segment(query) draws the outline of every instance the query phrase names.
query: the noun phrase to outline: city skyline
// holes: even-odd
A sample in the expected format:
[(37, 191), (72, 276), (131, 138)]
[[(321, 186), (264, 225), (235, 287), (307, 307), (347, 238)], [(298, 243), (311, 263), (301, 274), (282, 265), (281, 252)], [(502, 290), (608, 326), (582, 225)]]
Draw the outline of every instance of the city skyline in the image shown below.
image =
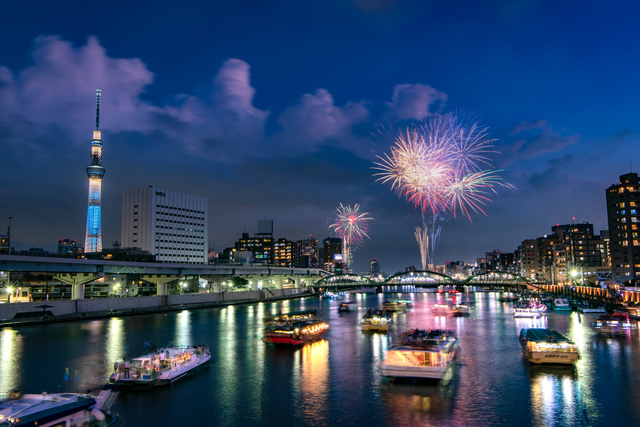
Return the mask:
[[(89, 4), (83, 14), (42, 2), (39, 7), (7, 4), (0, 31), (6, 42), (0, 48), (0, 230), (5, 230), (12, 216), (12, 246), (19, 250), (39, 246), (53, 252), (59, 238), (83, 240), (86, 223), (86, 168), (95, 108), (95, 89), (101, 89), (102, 165), (109, 170), (102, 184), (102, 238), (105, 249), (120, 239), (122, 192), (150, 186), (209, 198), (209, 247), (222, 252), (246, 232), (254, 235), (258, 219), (274, 220), (274, 236), (298, 241), (312, 235), (320, 241), (335, 234), (327, 228), (335, 206), (358, 204), (373, 217), (366, 240), (355, 254), (354, 271), (368, 271), (369, 259), (378, 258), (381, 271), (394, 272), (421, 263), (413, 229), (420, 224), (420, 213), (376, 180), (372, 167), (377, 157), (388, 153), (397, 132), (431, 115), (468, 107), (481, 116), (498, 151), (491, 160), (515, 190), (498, 192), (485, 207), (487, 213), (445, 220), (435, 262), (470, 261), (491, 250), (514, 251), (523, 240), (550, 234), (552, 224), (593, 223), (596, 234), (608, 227), (605, 190), (636, 165), (639, 154), (635, 99), (640, 89), (634, 75), (639, 38), (632, 21), (640, 7), (633, 5), (547, 5), (522, 2), (465, 3), (466, 7), (423, 2), (356, 1), (289, 5), (222, 2), (194, 7), (158, 2), (152, 14), (142, 5), (128, 5), (128, 14), (120, 14), (120, 1), (107, 7)], [(165, 31), (170, 24), (179, 31)]]

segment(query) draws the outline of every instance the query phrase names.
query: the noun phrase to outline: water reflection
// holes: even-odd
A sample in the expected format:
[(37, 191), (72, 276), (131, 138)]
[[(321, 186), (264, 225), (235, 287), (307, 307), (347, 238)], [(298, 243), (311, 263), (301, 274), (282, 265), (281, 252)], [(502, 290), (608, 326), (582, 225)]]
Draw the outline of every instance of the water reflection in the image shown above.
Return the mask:
[(192, 311), (188, 310), (184, 310), (177, 314), (176, 319), (176, 325), (174, 339), (174, 345), (184, 346), (193, 345), (192, 332)]
[(331, 420), (328, 411), (327, 402), (329, 390), (328, 391), (329, 375), (329, 342), (326, 340), (322, 340), (303, 346), (300, 350), (296, 351), (296, 356), (297, 364), (300, 369), (298, 396), (297, 398), (299, 411), (297, 415), (304, 420), (303, 424), (326, 425), (331, 424)]
[(0, 393), (4, 394), (14, 389), (18, 388), (21, 382), (21, 368), (23, 345), (23, 338), (17, 331), (9, 328), (5, 328), (0, 331), (0, 341), (1, 345), (0, 354), (0, 385)]
[(394, 420), (394, 425), (401, 426), (432, 425), (450, 425), (446, 421), (451, 417), (454, 407), (455, 383), (451, 380), (456, 373), (452, 370), (448, 379), (437, 385), (427, 385), (421, 382), (415, 383), (405, 382), (385, 384), (384, 396), (385, 406), (389, 414), (389, 418)]
[(126, 338), (124, 326), (125, 324), (122, 318), (112, 317), (114, 318), (109, 319), (107, 325), (105, 349), (106, 358), (105, 362), (108, 369), (115, 364), (115, 363), (124, 359), (126, 355), (125, 347), (124, 343)]

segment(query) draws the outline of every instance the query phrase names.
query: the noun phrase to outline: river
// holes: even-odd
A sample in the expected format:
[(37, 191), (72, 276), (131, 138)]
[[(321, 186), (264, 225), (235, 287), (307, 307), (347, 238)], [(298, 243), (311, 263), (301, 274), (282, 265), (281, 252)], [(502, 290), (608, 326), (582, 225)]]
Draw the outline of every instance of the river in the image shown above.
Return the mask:
[[(0, 329), (0, 394), (15, 389), (30, 393), (98, 390), (107, 380), (116, 361), (147, 353), (144, 342), (209, 345), (213, 356), (209, 367), (172, 385), (151, 390), (120, 393), (112, 410), (126, 426), (200, 425), (207, 426), (509, 426), (640, 426), (640, 334), (638, 328), (626, 337), (607, 338), (597, 335), (592, 325), (597, 316), (549, 311), (543, 319), (513, 319), (512, 304), (499, 302), (497, 292), (464, 295), (476, 304), (471, 317), (436, 316), (431, 309), (432, 304), (446, 302), (447, 294), (419, 293), (411, 294), (353, 294), (350, 299), (358, 302), (359, 312), (340, 313), (336, 310), (340, 302), (313, 298), (105, 319)], [(393, 383), (380, 376), (379, 365), (396, 335), (410, 328), (454, 329), (461, 341), (458, 362), (447, 379), (439, 384)], [(271, 347), (261, 341), (265, 314), (315, 308), (330, 327), (323, 340), (297, 349)], [(575, 368), (530, 366), (524, 361), (518, 339), (521, 327), (553, 328), (577, 343), (582, 356)], [(398, 297), (414, 300), (414, 307), (405, 313), (396, 313), (390, 334), (361, 332), (358, 323), (366, 308), (379, 306), (383, 300)]]

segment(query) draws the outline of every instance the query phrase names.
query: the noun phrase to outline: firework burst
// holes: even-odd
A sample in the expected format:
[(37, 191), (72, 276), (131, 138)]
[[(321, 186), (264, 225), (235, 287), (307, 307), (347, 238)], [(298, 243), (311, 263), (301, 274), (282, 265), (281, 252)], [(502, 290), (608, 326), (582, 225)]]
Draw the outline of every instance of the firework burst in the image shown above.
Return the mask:
[[(488, 139), (488, 129), (479, 123), (477, 117), (465, 111), (458, 111), (450, 114), (433, 116), (430, 120), (420, 125), (402, 132), (397, 137), (389, 155), (379, 156), (373, 168), (381, 172), (375, 174), (382, 183), (391, 183), (392, 190), (422, 211), (423, 226), (416, 229), (415, 235), (421, 250), (421, 255), (424, 271), (427, 258), (431, 259), (438, 238), (440, 227), (437, 223), (441, 220), (443, 214), (450, 213), (455, 217), (459, 213), (465, 216), (471, 221), (471, 212), (486, 214), (481, 206), (490, 201), (489, 194), (495, 191), (496, 186), (511, 186), (502, 182), (498, 174), (499, 170), (492, 170), (489, 155), (496, 152), (492, 150), (494, 140)], [(425, 256), (425, 251), (431, 245), (430, 255)], [(438, 237), (434, 236), (427, 238), (428, 233), (437, 233)]]
[(368, 221), (373, 219), (365, 212), (360, 212), (360, 204), (355, 204), (353, 208), (349, 206), (344, 207), (341, 203), (340, 206), (335, 212), (335, 222), (328, 227), (333, 229), (337, 236), (342, 239), (343, 254), (343, 258), (348, 262), (354, 250), (358, 248), (363, 242), (365, 237), (369, 238), (368, 233)]

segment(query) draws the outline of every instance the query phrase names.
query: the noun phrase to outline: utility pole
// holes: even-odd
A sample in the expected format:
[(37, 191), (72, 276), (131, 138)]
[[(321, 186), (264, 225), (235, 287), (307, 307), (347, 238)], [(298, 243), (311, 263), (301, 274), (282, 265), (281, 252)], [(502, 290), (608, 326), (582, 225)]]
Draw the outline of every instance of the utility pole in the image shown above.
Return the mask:
[(12, 221), (13, 217), (8, 217), (9, 221), (9, 224), (7, 234), (9, 238), (11, 234), (11, 219)]

